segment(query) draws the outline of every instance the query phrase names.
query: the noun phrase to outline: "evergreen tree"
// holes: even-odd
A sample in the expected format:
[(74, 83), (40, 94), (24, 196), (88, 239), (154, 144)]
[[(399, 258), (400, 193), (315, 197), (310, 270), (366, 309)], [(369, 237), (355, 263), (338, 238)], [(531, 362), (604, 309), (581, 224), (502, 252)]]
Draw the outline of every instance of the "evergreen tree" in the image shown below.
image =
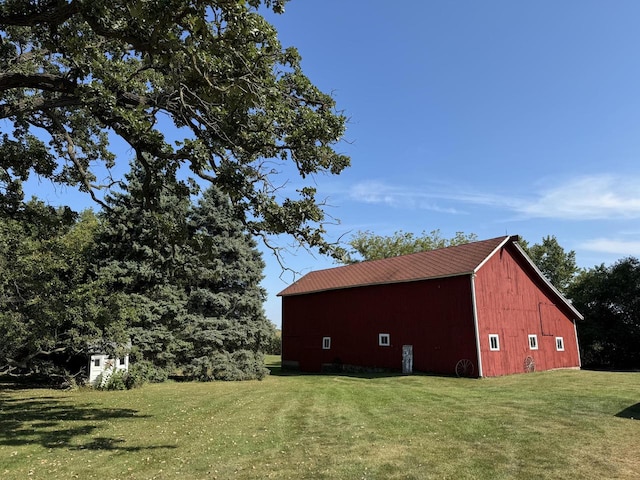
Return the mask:
[[(196, 207), (191, 205), (185, 192), (189, 188), (176, 180), (175, 171), (159, 166), (156, 171), (134, 164), (124, 191), (106, 198), (110, 208), (102, 212), (103, 228), (98, 242), (99, 278), (108, 285), (110, 295), (121, 310), (128, 312), (129, 333), (131, 338), (133, 363), (153, 380), (161, 380), (173, 372), (180, 371), (189, 378), (237, 380), (262, 377), (267, 373), (263, 363), (262, 350), (269, 334), (268, 323), (262, 310), (264, 292), (259, 286), (264, 265), (255, 244), (242, 223), (242, 212), (233, 207), (228, 197), (213, 187), (206, 191)], [(160, 176), (163, 181), (148, 189)]]
[(241, 220), (241, 214), (234, 209), (228, 197), (215, 187), (210, 187), (193, 210), (191, 217), (192, 236), (191, 241), (197, 262), (197, 269), (190, 284), (188, 305), (189, 321), (182, 338), (189, 347), (184, 353), (185, 372), (188, 376), (201, 379), (221, 379), (236, 380), (263, 377), (267, 371), (264, 366), (263, 353), (270, 339), (270, 324), (264, 315), (263, 306), (265, 292), (260, 286), (264, 264), (255, 242), (247, 232)]
[[(98, 278), (107, 285), (111, 300), (125, 313), (132, 344), (132, 361), (149, 374), (151, 380), (162, 380), (177, 367), (176, 358), (181, 346), (175, 334), (180, 330), (184, 318), (187, 298), (183, 286), (183, 271), (190, 258), (189, 252), (185, 252), (187, 233), (187, 219), (190, 203), (184, 191), (187, 187), (175, 180), (175, 172), (158, 167), (153, 175), (153, 170), (144, 168), (138, 163), (134, 163), (122, 192), (112, 194), (105, 199), (109, 207), (101, 213), (102, 227), (95, 254)], [(161, 176), (164, 183), (153, 185), (155, 180)]]

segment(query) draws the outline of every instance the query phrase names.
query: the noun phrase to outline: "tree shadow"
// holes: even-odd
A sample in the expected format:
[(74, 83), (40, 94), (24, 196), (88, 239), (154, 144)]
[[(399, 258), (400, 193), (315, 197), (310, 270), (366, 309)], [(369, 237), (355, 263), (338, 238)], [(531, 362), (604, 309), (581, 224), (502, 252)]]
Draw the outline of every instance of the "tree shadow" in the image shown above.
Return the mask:
[(102, 424), (115, 419), (132, 419), (147, 418), (149, 415), (140, 415), (136, 410), (124, 408), (109, 408), (97, 407), (91, 404), (79, 404), (61, 396), (48, 396), (33, 398), (16, 398), (9, 392), (0, 392), (0, 446), (18, 446), (38, 444), (47, 449), (60, 448), (75, 450), (98, 450), (137, 451), (150, 449), (175, 448), (175, 445), (140, 446), (127, 446), (122, 439), (95, 436), (99, 431)]
[(614, 416), (621, 418), (625, 418), (635, 420), (640, 420), (640, 403), (636, 403), (636, 404), (629, 407), (619, 412)]

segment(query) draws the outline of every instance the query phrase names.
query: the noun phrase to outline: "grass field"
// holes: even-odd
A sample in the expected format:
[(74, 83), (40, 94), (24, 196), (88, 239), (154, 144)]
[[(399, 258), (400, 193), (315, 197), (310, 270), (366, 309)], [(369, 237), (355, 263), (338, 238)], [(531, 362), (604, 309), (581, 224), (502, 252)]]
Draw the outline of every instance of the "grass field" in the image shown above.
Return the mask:
[(270, 357), (274, 374), (262, 381), (230, 383), (164, 383), (124, 392), (80, 390), (13, 389), (6, 384), (0, 392), (0, 479), (189, 479), (230, 478), (317, 479), (640, 479), (640, 373), (616, 373), (577, 371), (557, 371), (479, 380), (428, 376), (384, 376), (280, 375), (276, 357)]

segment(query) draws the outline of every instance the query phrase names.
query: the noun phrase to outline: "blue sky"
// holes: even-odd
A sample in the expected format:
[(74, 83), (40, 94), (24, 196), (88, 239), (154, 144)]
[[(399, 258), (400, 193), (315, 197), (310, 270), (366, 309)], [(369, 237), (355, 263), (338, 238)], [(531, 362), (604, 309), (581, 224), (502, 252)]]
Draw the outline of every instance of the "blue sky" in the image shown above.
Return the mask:
[[(559, 2), (467, 1), (292, 0), (282, 16), (270, 17), (285, 46), (296, 46), (302, 55), (304, 72), (323, 90), (332, 93), (350, 120), (344, 141), (336, 148), (352, 157), (352, 167), (339, 176), (316, 176), (319, 196), (328, 197), (329, 212), (342, 222), (329, 230), (334, 239), (363, 229), (386, 235), (400, 229), (417, 233), (439, 229), (447, 237), (458, 231), (477, 234), (481, 239), (517, 233), (533, 244), (552, 234), (566, 250), (575, 250), (578, 264), (584, 268), (630, 255), (640, 256), (640, 138), (640, 1), (567, 1)], [(286, 274), (279, 280), (279, 267), (270, 263), (265, 284), (270, 294), (266, 312), (273, 321), (280, 322), (280, 302), (272, 296), (292, 279)], [(299, 252), (288, 260), (293, 267), (302, 272), (334, 266), (331, 261)]]
[[(566, 250), (575, 250), (578, 264), (586, 268), (640, 253), (640, 30), (640, 1), (469, 1), (291, 0), (282, 16), (268, 15), (280, 33), (282, 44), (299, 48), (304, 72), (324, 91), (332, 93), (339, 107), (349, 117), (348, 130), (336, 149), (352, 157), (352, 166), (339, 176), (319, 175), (314, 178), (319, 197), (328, 199), (328, 213), (341, 221), (328, 229), (330, 239), (345, 238), (362, 229), (388, 236), (398, 230), (417, 233), (439, 229), (445, 237), (460, 231), (477, 234), (480, 239), (517, 233), (533, 244), (552, 234)], [(285, 271), (265, 248), (268, 318), (280, 325), (280, 300), (275, 296), (295, 278)], [(335, 265), (334, 261), (291, 247), (285, 258), (287, 265), (301, 274)], [(57, 204), (72, 192), (61, 191), (48, 200)], [(300, 181), (291, 176), (290, 188), (298, 187)]]

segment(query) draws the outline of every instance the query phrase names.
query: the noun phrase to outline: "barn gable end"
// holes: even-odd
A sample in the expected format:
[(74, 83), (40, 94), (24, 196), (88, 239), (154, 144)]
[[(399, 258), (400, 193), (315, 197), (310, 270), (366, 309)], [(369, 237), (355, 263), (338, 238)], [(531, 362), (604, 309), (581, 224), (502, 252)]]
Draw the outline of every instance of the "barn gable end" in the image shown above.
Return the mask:
[[(479, 340), (484, 376), (495, 376), (535, 370), (546, 370), (558, 368), (574, 368), (580, 366), (578, 347), (575, 332), (575, 322), (580, 316), (570, 304), (537, 273), (521, 250), (513, 245), (507, 245), (489, 259), (478, 271), (475, 278), (475, 292)], [(499, 349), (491, 349), (489, 335), (498, 335)], [(562, 338), (564, 349), (559, 351), (556, 347), (557, 338)]]

